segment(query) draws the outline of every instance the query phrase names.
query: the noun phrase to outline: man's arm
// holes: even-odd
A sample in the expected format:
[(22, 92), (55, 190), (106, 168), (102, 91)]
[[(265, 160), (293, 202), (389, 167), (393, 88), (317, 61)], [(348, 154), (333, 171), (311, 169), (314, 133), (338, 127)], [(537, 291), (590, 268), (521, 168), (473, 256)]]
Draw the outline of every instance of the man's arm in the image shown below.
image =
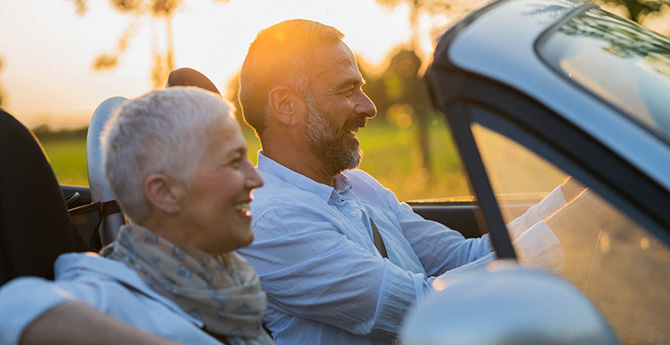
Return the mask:
[(395, 337), (407, 309), (430, 288), (430, 280), (423, 274), (405, 270), (374, 254), (346, 237), (331, 223), (315, 210), (293, 208), (289, 211), (279, 206), (274, 212), (266, 212), (262, 217), (256, 217), (253, 226), (256, 236), (252, 247), (238, 250), (254, 267), (260, 276), (271, 307), (283, 313), (337, 327), (355, 334), (382, 337)]
[(67, 301), (52, 308), (44, 313), (27, 326), (20, 339), (20, 344), (24, 345), (39, 344), (45, 345), (54, 344), (136, 344), (155, 345), (162, 344), (173, 345), (178, 343), (146, 333), (99, 311), (83, 302), (73, 301)]
[(403, 237), (411, 246), (414, 253), (420, 261), (428, 276), (437, 276), (452, 270), (478, 261), (479, 264), (495, 259), (491, 242), (487, 234), (479, 238), (465, 239), (462, 234), (438, 222), (425, 219), (413, 211), (411, 207), (405, 203), (399, 201), (393, 191), (386, 188), (364, 171), (356, 170), (348, 173), (353, 185), (352, 189), (359, 195), (363, 195), (368, 203), (392, 213), (397, 225), (385, 224), (383, 219), (374, 218), (384, 238), (385, 232), (400, 228)]
[[(482, 266), (491, 259), (492, 248), (487, 234), (475, 239), (463, 239), (459, 233), (452, 231), (442, 224), (426, 220), (414, 213), (408, 205), (399, 202), (391, 190), (385, 189), (384, 198), (387, 204), (393, 209), (407, 239), (411, 244), (429, 276), (448, 275)], [(555, 271), (561, 271), (564, 264), (564, 257), (560, 243), (549, 227), (542, 222), (563, 207), (570, 200), (580, 193), (585, 188), (569, 176), (563, 183), (550, 192), (538, 203), (532, 206), (523, 214), (510, 222), (506, 225), (514, 245), (523, 262)]]

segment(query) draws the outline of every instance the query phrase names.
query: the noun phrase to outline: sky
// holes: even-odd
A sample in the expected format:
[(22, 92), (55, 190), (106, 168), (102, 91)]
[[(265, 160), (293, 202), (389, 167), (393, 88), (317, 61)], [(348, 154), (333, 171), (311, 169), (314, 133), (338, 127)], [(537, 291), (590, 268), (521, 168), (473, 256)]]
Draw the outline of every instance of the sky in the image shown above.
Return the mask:
[[(83, 16), (77, 15), (74, 4), (69, 0), (0, 0), (0, 57), (5, 61), (0, 72), (0, 83), (5, 93), (4, 108), (29, 127), (46, 124), (54, 128), (86, 126), (96, 106), (111, 96), (136, 97), (150, 90), (151, 35), (164, 35), (163, 21), (145, 18), (116, 69), (102, 72), (92, 71), (91, 64), (97, 55), (113, 51), (119, 36), (131, 20), (130, 16), (116, 12), (106, 0), (88, 0), (89, 11)], [(389, 50), (410, 38), (407, 7), (402, 6), (392, 9), (380, 7), (372, 0), (232, 0), (228, 3), (206, 0), (187, 0), (174, 19), (174, 37), (177, 67), (192, 67), (204, 73), (223, 91), (229, 80), (240, 68), (249, 45), (259, 30), (286, 19), (299, 18), (314, 20), (337, 27), (345, 34), (345, 42), (370, 63), (381, 63)], [(430, 49), (430, 38), (423, 45)]]

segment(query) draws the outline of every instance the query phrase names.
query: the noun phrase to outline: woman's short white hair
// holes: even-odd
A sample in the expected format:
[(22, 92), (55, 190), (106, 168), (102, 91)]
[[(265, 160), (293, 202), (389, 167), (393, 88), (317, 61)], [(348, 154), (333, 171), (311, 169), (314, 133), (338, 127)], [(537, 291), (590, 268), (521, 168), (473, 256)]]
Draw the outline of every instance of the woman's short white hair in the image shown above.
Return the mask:
[(104, 169), (109, 183), (124, 213), (134, 222), (142, 222), (149, 213), (150, 209), (148, 201), (143, 192), (143, 183), (151, 173), (161, 173), (177, 180), (189, 187), (193, 173), (209, 142), (207, 131), (215, 121), (223, 117), (232, 117), (233, 107), (231, 103), (210, 92), (193, 87), (174, 87), (164, 90), (154, 91), (138, 98), (125, 102), (107, 123), (101, 137)]

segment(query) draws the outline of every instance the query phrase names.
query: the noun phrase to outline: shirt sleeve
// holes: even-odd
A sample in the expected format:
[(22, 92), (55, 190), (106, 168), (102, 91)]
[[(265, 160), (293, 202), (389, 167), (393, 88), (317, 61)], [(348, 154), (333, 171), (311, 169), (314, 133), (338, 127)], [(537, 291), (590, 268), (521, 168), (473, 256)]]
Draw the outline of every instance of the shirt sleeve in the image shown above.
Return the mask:
[(291, 210), (276, 208), (255, 219), (253, 226), (256, 236), (252, 250), (245, 248), (239, 250), (256, 269), (260, 275), (263, 289), (267, 292), (269, 304), (280, 312), (334, 326), (356, 334), (380, 337), (395, 337), (407, 309), (431, 287), (425, 275), (406, 271), (387, 260), (373, 255), (347, 238), (319, 213), (305, 207)]
[(357, 171), (357, 188), (368, 196), (375, 195), (379, 199), (372, 201), (377, 204), (384, 204), (395, 216), (404, 236), (421, 262), (428, 276), (437, 276), (459, 267), (475, 261), (487, 262), (496, 258), (490, 255), (494, 251), (488, 233), (478, 238), (465, 239), (461, 233), (438, 222), (425, 219), (413, 211), (409, 205), (399, 201), (394, 193), (380, 184), (370, 175), (361, 171)]
[(513, 241), (519, 237), (527, 230), (534, 226), (537, 223), (548, 217), (565, 205), (566, 201), (563, 195), (561, 186), (559, 186), (553, 190), (538, 203), (532, 206), (521, 215), (508, 223), (507, 228)]
[(561, 243), (548, 225), (543, 221), (539, 221), (520, 235), (513, 241), (513, 245), (517, 254), (519, 262), (525, 265), (548, 270), (553, 271), (558, 273), (562, 271), (565, 265), (565, 255)]
[[(437, 222), (426, 220), (414, 212), (409, 205), (399, 202), (393, 192), (379, 185), (379, 190), (383, 190), (385, 201), (394, 211), (403, 231), (405, 238), (409, 241), (429, 276), (449, 275), (483, 266), (487, 262), (495, 259), (493, 248), (488, 234), (472, 239), (466, 239), (459, 233)], [(507, 227), (516, 249), (520, 251), (525, 261), (534, 265), (555, 270), (561, 270), (564, 260), (560, 244), (549, 228), (539, 224), (542, 220), (550, 216), (562, 207), (566, 202), (560, 186), (553, 190), (537, 204), (530, 207), (525, 213), (508, 223)]]
[(488, 256), (493, 250), (489, 235), (485, 234), (478, 238), (465, 239), (463, 235), (457, 231), (449, 228), (438, 222), (427, 220), (417, 214), (406, 203), (398, 203), (395, 213), (403, 231), (404, 237), (408, 240), (429, 276), (436, 276)]
[(69, 293), (52, 282), (39, 278), (17, 278), (8, 283), (0, 289), (0, 330), (0, 344), (18, 344), (21, 336), (27, 326), (47, 311), (69, 300), (73, 299)]
[(559, 240), (550, 228), (545, 224), (544, 220), (549, 218), (566, 204), (562, 184), (552, 191), (537, 204), (532, 206), (523, 214), (507, 224), (508, 231), (519, 260), (522, 264), (545, 269), (557, 272), (562, 272), (565, 264), (565, 255)]

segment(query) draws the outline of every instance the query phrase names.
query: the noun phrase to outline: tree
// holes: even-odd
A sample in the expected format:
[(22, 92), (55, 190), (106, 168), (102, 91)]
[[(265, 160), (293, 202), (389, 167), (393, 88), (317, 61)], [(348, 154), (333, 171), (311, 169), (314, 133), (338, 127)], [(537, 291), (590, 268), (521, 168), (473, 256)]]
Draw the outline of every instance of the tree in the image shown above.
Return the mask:
[(666, 0), (599, 0), (598, 2), (605, 4), (616, 5), (621, 5), (625, 7), (629, 14), (629, 18), (641, 24), (641, 19), (645, 16), (651, 13), (658, 12), (662, 9), (663, 5), (670, 6), (670, 1)]
[[(152, 60), (151, 75), (152, 87), (157, 88), (164, 86), (169, 72), (175, 69), (173, 29), (173, 18), (176, 12), (183, 4), (184, 0), (108, 0), (114, 9), (122, 13), (132, 16), (131, 22), (122, 32), (112, 53), (103, 53), (96, 57), (92, 65), (93, 69), (99, 71), (112, 69), (118, 66), (120, 57), (126, 50), (128, 43), (139, 29), (144, 20), (154, 18), (163, 19), (165, 27), (165, 47), (163, 51), (160, 50), (156, 37), (152, 35)], [(77, 14), (84, 15), (87, 11), (87, 0), (72, 0), (75, 5)], [(219, 2), (229, 2), (229, 0), (213, 0)]]
[[(410, 49), (401, 52), (393, 58), (396, 62), (394, 68), (393, 63), (389, 67), (392, 73), (386, 78), (393, 78), (402, 74), (402, 78), (395, 80), (407, 83), (407, 89), (412, 89), (412, 93), (407, 93), (402, 97), (407, 97), (404, 101), (412, 107), (412, 113), (417, 125), (417, 138), (422, 160), (421, 165), (429, 178), (431, 174), (430, 149), (428, 139), (428, 127), (430, 112), (425, 100), (427, 91), (424, 84), (420, 79), (420, 68), (423, 54), (420, 46), (421, 34), (419, 29), (420, 19), (423, 14), (432, 15), (440, 14), (461, 15), (475, 8), (484, 2), (484, 0), (375, 0), (384, 7), (394, 8), (403, 3), (409, 5), (409, 14), (408, 19), (411, 29), (411, 36)], [(410, 76), (405, 73), (411, 69), (415, 75)], [(418, 92), (422, 91), (423, 95), (419, 96)]]
[(388, 67), (381, 77), (384, 85), (388, 109), (379, 108), (400, 117), (411, 118), (415, 124), (417, 142), (420, 152), (421, 165), (427, 178), (431, 176), (431, 168), (429, 139), (430, 107), (427, 90), (424, 81), (419, 76), (419, 72), (422, 62), (413, 50), (400, 49), (391, 59)]
[(377, 3), (385, 7), (394, 8), (405, 2), (409, 7), (409, 14), (408, 19), (412, 33), (411, 38), (411, 49), (421, 58), (421, 51), (419, 46), (420, 38), (419, 22), (422, 14), (426, 14), (431, 15), (440, 14), (459, 15), (468, 12), (477, 7), (485, 2), (485, 0), (376, 0)]

